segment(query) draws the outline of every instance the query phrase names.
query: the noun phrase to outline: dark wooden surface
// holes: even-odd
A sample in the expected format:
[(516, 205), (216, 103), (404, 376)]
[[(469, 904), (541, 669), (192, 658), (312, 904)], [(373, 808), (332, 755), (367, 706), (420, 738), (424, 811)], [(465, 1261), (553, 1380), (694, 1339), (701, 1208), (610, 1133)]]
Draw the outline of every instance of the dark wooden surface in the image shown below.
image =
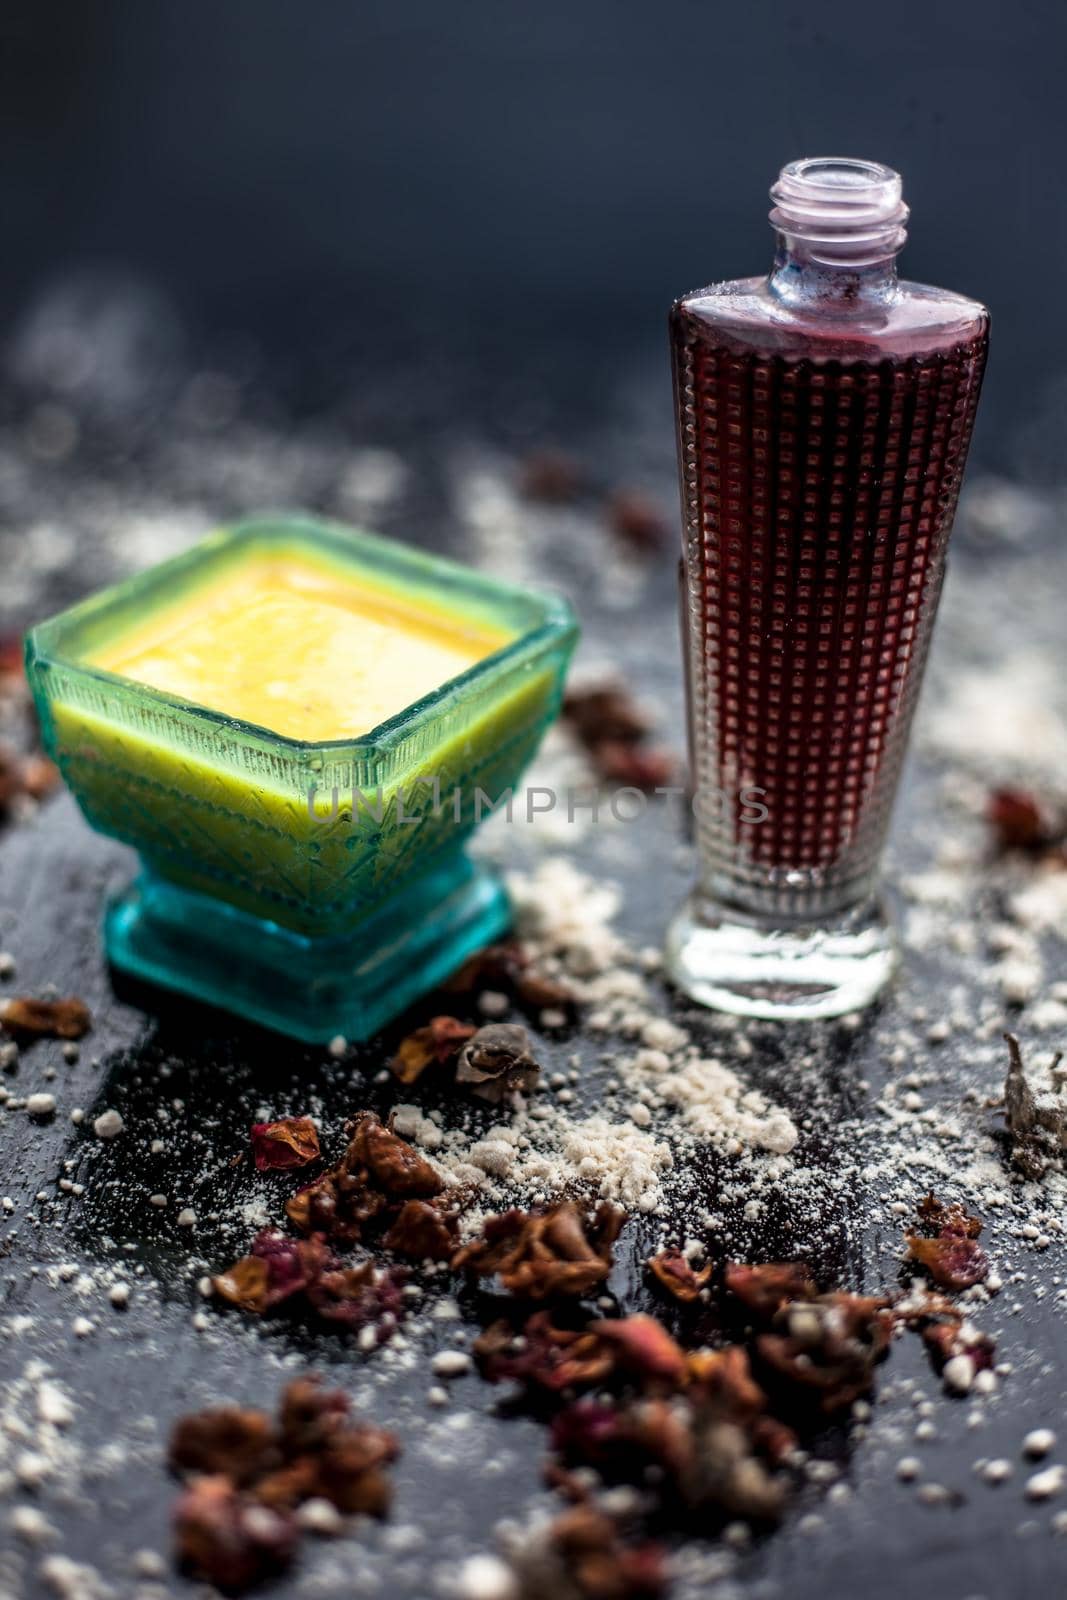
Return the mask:
[[(268, 1406), (290, 1374), (320, 1369), (403, 1438), (392, 1519), (340, 1541), (308, 1541), (294, 1573), (272, 1592), (429, 1598), (458, 1559), (491, 1546), (493, 1523), (549, 1502), (541, 1484), (545, 1432), (474, 1375), (455, 1383), (444, 1411), (427, 1404), (432, 1350), (452, 1343), (456, 1323), (427, 1314), (439, 1298), (456, 1295), (462, 1326), (474, 1333), (492, 1302), (445, 1279), (429, 1283), (403, 1348), (361, 1355), (351, 1341), (283, 1323), (258, 1324), (203, 1304), (196, 1279), (240, 1253), (256, 1227), (253, 1210), (292, 1185), (257, 1181), (240, 1155), (255, 1111), (312, 1111), (335, 1147), (345, 1115), (399, 1098), (374, 1080), (388, 1046), (374, 1042), (339, 1062), (201, 1009), (113, 982), (102, 962), (98, 933), (102, 897), (132, 871), (126, 851), (90, 833), (66, 795), (0, 834), (0, 943), (19, 963), (6, 991), (79, 993), (96, 1019), (75, 1064), (52, 1042), (25, 1048), (9, 1093), (54, 1092), (55, 1120), (33, 1123), (22, 1110), (0, 1114), (0, 1190), (11, 1197), (0, 1261), (1, 1472), (22, 1449), (13, 1418), (33, 1414), (26, 1365), (39, 1362), (69, 1391), (77, 1409), (52, 1475), (35, 1494), (13, 1487), (0, 1501), (0, 1593), (30, 1597), (45, 1589), (39, 1565), (52, 1552), (89, 1564), (118, 1596), (144, 1588), (133, 1552), (168, 1552), (173, 1490), (162, 1450), (171, 1420), (191, 1408), (229, 1398)], [(499, 488), (530, 436), (568, 438), (602, 482), (636, 481), (675, 507), (664, 370), (606, 372), (596, 400), (563, 356), (556, 367), (511, 386), (458, 362), (406, 383), (384, 362), (328, 412), (298, 426), (253, 386), (242, 405), (260, 419), (211, 432), (180, 419), (181, 377), (144, 417), (84, 419), (78, 447), (56, 464), (26, 446), (27, 395), (7, 397), (0, 559), (9, 582), (4, 624), (19, 626), (225, 513), (279, 500), (352, 515), (340, 486), (345, 460), (366, 439), (399, 450), (411, 470), (401, 495), (367, 520), (420, 541), (487, 558), (462, 504), (475, 468)], [(1053, 1511), (1023, 1499), (1022, 1433), (1040, 1424), (1066, 1429), (1061, 1245), (1036, 1256), (1004, 1214), (991, 1222), (990, 1245), (1006, 1287), (976, 1318), (1014, 1370), (982, 1405), (945, 1398), (916, 1340), (900, 1341), (882, 1370), (871, 1424), (828, 1429), (813, 1447), (839, 1466), (845, 1491), (802, 1485), (781, 1529), (677, 1593), (881, 1599), (919, 1592), (955, 1600), (1037, 1600), (1067, 1583), (1067, 1542), (1049, 1531)], [(937, 1017), (955, 988), (975, 1015), (995, 990), (981, 963), (940, 947), (907, 952), (898, 987), (858, 1027), (750, 1028), (754, 1054), (732, 1061), (732, 1035), (710, 1017), (686, 1017), (751, 1081), (788, 1106), (803, 1125), (799, 1158), (813, 1177), (752, 1223), (734, 1199), (715, 1250), (741, 1259), (807, 1254), (826, 1279), (857, 1290), (898, 1283), (900, 1226), (883, 1202), (892, 1185), (870, 1171), (881, 1088), (904, 1068), (890, 1059), (894, 1037), (928, 1076), (929, 1102), (957, 1109), (968, 1084), (990, 1093), (989, 1067), (974, 1069), (967, 1035), (927, 1047), (914, 1013)], [(673, 551), (641, 568), (629, 608), (606, 602), (590, 575), (611, 558), (592, 499), (573, 526), (531, 512), (532, 564), (579, 593), (592, 657), (614, 659), (659, 706), (666, 737), (679, 741)], [(620, 928), (635, 946), (655, 943), (689, 876), (679, 817), (655, 808), (633, 830), (589, 832), (573, 852), (579, 864), (622, 885)], [(1033, 593), (1026, 638), (1034, 649), (1057, 649), (1056, 595), (1040, 592), (1038, 558), (962, 541), (960, 597), (984, 596), (1009, 653), (1020, 618), (996, 597)], [(914, 761), (896, 825), (895, 879), (931, 866), (950, 818), (936, 752)], [(730, 1161), (708, 1149), (673, 1187), (682, 1236), (731, 1174)], [(627, 1226), (611, 1286), (625, 1308), (653, 1306), (640, 1269), (655, 1223)], [(538, 1041), (546, 1068), (583, 1048), (579, 1102), (595, 1105), (607, 1069), (579, 1038)], [(940, 694), (978, 621), (954, 610), (951, 586), (932, 692)], [(898, 1459), (915, 1453), (954, 1504), (930, 1507), (895, 1476)], [(39, 1505), (56, 1537), (35, 1549), (14, 1537), (7, 1518), (17, 1504)], [(107, 1106), (121, 1111), (127, 1131), (113, 1143), (94, 1141), (85, 1124)], [(993, 1490), (974, 1474), (976, 1458), (1011, 1459), (1013, 1480)], [(917, 1399), (932, 1401), (936, 1439), (916, 1444)], [(111, 1306), (106, 1286), (120, 1274), (133, 1288), (126, 1311)], [(979, 932), (998, 908), (980, 901), (960, 907)], [(693, 1339), (715, 1331), (712, 1311), (684, 1328)], [(156, 1583), (179, 1595), (190, 1588), (169, 1567)], [(584, 517), (596, 561), (573, 546)], [(196, 1207), (196, 1230), (176, 1227), (180, 1207)], [(1049, 955), (1051, 977), (1063, 976), (1062, 945)], [(91, 1319), (89, 1336), (75, 1336), (75, 1318)]]

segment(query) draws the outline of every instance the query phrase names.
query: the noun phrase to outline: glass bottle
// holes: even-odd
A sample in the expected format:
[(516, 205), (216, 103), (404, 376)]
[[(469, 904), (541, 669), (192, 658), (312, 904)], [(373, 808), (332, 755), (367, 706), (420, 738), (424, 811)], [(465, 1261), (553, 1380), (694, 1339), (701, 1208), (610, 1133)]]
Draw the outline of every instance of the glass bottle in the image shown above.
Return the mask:
[(945, 556), (985, 364), (989, 318), (984, 306), (956, 294), (900, 280), (895, 269), (908, 215), (898, 174), (876, 162), (816, 157), (786, 165), (771, 192), (777, 249), (770, 276), (717, 284), (685, 296), (673, 306), (671, 325), (684, 522), (683, 620), (699, 879), (668, 931), (667, 962), (672, 981), (696, 1000), (726, 1011), (768, 1017), (837, 1015), (868, 1003), (886, 982), (896, 961), (892, 931), (878, 896), (880, 862), (943, 579)]

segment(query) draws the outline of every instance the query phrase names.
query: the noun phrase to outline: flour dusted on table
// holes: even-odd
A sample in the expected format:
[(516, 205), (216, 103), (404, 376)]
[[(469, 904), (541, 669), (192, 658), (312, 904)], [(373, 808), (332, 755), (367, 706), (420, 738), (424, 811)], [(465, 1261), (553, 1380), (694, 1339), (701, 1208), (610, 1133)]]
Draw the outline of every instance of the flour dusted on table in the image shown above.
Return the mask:
[(490, 1130), (473, 1136), (461, 1128), (444, 1127), (439, 1113), (426, 1114), (412, 1104), (396, 1108), (395, 1131), (419, 1144), (450, 1185), (476, 1187), (486, 1204), (537, 1203), (578, 1187), (641, 1214), (659, 1210), (677, 1154), (711, 1144), (729, 1155), (786, 1157), (797, 1142), (797, 1129), (786, 1112), (749, 1086), (720, 1059), (703, 1056), (686, 1028), (664, 1016), (641, 958), (611, 926), (622, 900), (615, 886), (592, 880), (564, 857), (549, 857), (528, 873), (512, 872), (507, 883), (516, 909), (517, 931), (539, 969), (562, 975), (588, 1011), (586, 1031), (618, 1033), (636, 1044), (614, 1060), (619, 1092), (603, 1111), (570, 1111), (571, 1082), (581, 1082), (580, 1053), (570, 1074), (552, 1082), (554, 1091), (514, 1102), (511, 1114)]

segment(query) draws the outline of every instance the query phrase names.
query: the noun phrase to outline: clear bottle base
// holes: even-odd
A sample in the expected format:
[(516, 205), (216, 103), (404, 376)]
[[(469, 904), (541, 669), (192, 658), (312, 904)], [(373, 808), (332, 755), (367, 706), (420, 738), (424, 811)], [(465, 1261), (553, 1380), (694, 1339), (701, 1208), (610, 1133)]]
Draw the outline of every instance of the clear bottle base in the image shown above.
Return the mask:
[(828, 924), (780, 929), (745, 920), (723, 909), (721, 915), (696, 895), (685, 902), (669, 925), (666, 944), (666, 972), (671, 981), (690, 998), (712, 1009), (755, 1018), (808, 1020), (838, 1016), (867, 1007), (884, 988), (896, 968), (897, 952), (892, 926), (882, 906), (877, 902)]

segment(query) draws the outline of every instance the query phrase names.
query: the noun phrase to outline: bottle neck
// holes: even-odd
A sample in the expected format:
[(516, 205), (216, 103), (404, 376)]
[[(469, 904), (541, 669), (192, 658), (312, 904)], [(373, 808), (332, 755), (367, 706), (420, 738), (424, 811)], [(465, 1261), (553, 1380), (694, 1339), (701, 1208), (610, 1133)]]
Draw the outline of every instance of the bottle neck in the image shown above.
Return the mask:
[(847, 260), (830, 260), (814, 255), (806, 242), (777, 232), (774, 262), (768, 279), (771, 292), (787, 305), (814, 309), (821, 306), (840, 312), (851, 308), (862, 309), (893, 298), (898, 281), (896, 252), (880, 260), (857, 263)]
[(772, 292), (790, 306), (832, 309), (839, 314), (851, 308), (866, 309), (893, 297), (896, 281), (896, 258), (906, 239), (905, 225), (908, 216), (899, 175), (880, 164), (846, 158), (809, 158), (786, 165), (770, 193), (775, 205), (769, 216), (776, 235), (776, 255), (769, 281)]

